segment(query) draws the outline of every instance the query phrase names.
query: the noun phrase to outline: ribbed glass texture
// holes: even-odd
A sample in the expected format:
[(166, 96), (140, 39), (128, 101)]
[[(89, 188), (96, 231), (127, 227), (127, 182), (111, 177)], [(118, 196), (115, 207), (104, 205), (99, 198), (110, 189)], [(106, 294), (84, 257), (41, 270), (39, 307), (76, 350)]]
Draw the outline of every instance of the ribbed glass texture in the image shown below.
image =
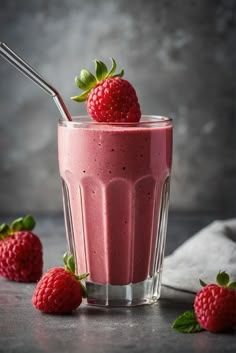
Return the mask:
[(170, 119), (155, 117), (143, 117), (143, 123), (136, 124), (108, 125), (90, 123), (84, 119), (68, 123), (60, 122), (59, 127), (59, 165), (62, 185), (66, 231), (69, 250), (74, 256), (76, 260), (76, 268), (78, 273), (88, 272), (89, 276), (86, 284), (88, 292), (87, 303), (105, 306), (129, 306), (155, 302), (160, 295), (162, 266), (164, 254), (169, 199), (171, 162), (172, 158), (172, 127)]

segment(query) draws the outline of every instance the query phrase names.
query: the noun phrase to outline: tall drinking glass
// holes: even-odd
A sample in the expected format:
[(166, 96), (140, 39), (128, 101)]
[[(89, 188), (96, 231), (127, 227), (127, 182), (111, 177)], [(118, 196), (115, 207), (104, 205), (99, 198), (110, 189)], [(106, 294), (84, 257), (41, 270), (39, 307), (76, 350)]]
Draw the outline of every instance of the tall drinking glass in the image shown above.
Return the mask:
[(106, 124), (94, 122), (88, 117), (73, 118), (73, 121), (60, 120), (58, 127), (59, 168), (62, 182), (65, 221), (69, 251), (75, 256), (77, 273), (89, 272), (86, 283), (88, 294), (87, 303), (104, 306), (132, 306), (155, 302), (160, 297), (161, 278), (165, 244), (169, 199), (170, 177), (172, 158), (172, 122), (169, 118), (154, 116), (142, 116), (140, 123), (112, 123)]

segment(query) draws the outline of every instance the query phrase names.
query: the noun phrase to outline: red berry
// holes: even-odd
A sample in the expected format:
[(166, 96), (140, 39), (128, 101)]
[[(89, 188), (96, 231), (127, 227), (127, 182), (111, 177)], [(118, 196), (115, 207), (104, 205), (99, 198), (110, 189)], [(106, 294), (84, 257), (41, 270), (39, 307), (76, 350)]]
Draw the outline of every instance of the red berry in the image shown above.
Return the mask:
[(34, 292), (32, 299), (33, 304), (35, 308), (43, 312), (48, 313), (69, 313), (77, 308), (81, 304), (82, 298), (82, 289), (80, 283), (74, 274), (62, 268), (53, 268), (46, 272), (45, 274), (38, 283)]
[(8, 236), (0, 241), (0, 275), (8, 279), (16, 281), (25, 282), (34, 282), (40, 279), (42, 272), (43, 262), (42, 249), (42, 245), (40, 239), (36, 235), (31, 232), (26, 230), (27, 231), (20, 231)]
[(138, 100), (135, 89), (128, 81), (121, 78), (124, 74), (123, 69), (119, 74), (115, 74), (116, 67), (116, 63), (114, 59), (112, 59), (112, 66), (110, 71), (108, 72), (106, 65), (102, 62), (98, 60), (95, 60), (95, 76), (86, 70), (81, 70), (80, 76), (75, 78), (76, 85), (84, 91), (81, 95), (72, 97), (73, 100), (79, 102), (86, 102), (87, 110), (90, 116), (95, 120), (99, 122), (137, 122), (140, 120), (141, 116), (140, 106)]
[(99, 122), (137, 122), (140, 120), (141, 114), (140, 108), (135, 90), (131, 84), (126, 80), (119, 77), (112, 77), (106, 79), (102, 81), (91, 90), (88, 96), (86, 103), (88, 112), (93, 119)]
[(233, 328), (236, 323), (236, 291), (233, 289), (217, 285), (218, 284), (208, 284), (202, 289), (198, 292), (195, 298), (194, 304), (194, 308), (197, 319), (200, 325), (207, 330), (213, 332), (219, 332), (228, 330)]

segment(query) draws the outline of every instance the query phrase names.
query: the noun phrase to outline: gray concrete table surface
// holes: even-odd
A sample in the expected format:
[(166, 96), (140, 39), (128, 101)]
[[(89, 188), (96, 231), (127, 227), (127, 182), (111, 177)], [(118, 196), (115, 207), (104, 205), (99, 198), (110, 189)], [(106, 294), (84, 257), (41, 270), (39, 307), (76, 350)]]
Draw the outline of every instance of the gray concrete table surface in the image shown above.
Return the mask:
[[(129, 308), (103, 308), (88, 306), (83, 304), (71, 315), (51, 315), (43, 314), (35, 309), (30, 302), (36, 284), (17, 283), (0, 278), (0, 353), (34, 353), (47, 352), (56, 353), (65, 352), (102, 353), (111, 352), (115, 353), (122, 352), (157, 352), (161, 353), (182, 352), (215, 352), (236, 352), (236, 332), (217, 334), (206, 332), (191, 334), (182, 334), (174, 331), (171, 327), (173, 320), (184, 311), (192, 308), (194, 296), (189, 293), (177, 291), (163, 286), (161, 299), (155, 304)], [(44, 251), (44, 271), (55, 266), (62, 266), (62, 256), (66, 248), (66, 242), (63, 216), (39, 217), (37, 226), (35, 230), (42, 240)], [(180, 214), (170, 213), (166, 249), (166, 254), (170, 253), (186, 239), (214, 219), (216, 215), (208, 215)], [(9, 221), (6, 217), (0, 221)]]

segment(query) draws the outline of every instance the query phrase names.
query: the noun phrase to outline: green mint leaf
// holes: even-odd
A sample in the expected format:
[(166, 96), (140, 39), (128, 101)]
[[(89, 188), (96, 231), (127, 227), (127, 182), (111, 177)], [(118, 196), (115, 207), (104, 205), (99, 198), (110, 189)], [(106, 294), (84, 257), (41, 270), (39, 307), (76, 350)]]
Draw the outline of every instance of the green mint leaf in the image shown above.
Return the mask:
[(23, 222), (23, 218), (21, 218), (23, 217), (19, 218), (13, 221), (10, 226), (10, 232), (13, 233), (19, 231), (24, 230)]
[(100, 81), (104, 79), (107, 75), (108, 70), (107, 69), (106, 65), (101, 61), (97, 60), (95, 60), (95, 70), (97, 81)]
[(203, 288), (204, 287), (208, 284), (203, 281), (204, 280), (199, 279), (200, 284)]
[(82, 70), (81, 71), (80, 76), (79, 78), (81, 83), (83, 83), (84, 87), (83, 89), (88, 90), (95, 86), (97, 83), (95, 76), (88, 71), (84, 69)]
[(23, 219), (23, 230), (29, 230), (29, 231), (33, 230), (36, 224), (35, 220), (32, 215), (26, 215)]
[(236, 289), (236, 282), (231, 282), (228, 286), (228, 288)]
[(199, 324), (196, 317), (195, 313), (192, 309), (192, 311), (187, 311), (185, 312), (174, 321), (171, 327), (179, 332), (186, 333), (193, 333), (202, 331), (203, 329)]
[(222, 272), (220, 271), (217, 275), (216, 280), (217, 284), (221, 285), (219, 286), (223, 286), (225, 287), (229, 284), (230, 278), (228, 274), (224, 271)]

